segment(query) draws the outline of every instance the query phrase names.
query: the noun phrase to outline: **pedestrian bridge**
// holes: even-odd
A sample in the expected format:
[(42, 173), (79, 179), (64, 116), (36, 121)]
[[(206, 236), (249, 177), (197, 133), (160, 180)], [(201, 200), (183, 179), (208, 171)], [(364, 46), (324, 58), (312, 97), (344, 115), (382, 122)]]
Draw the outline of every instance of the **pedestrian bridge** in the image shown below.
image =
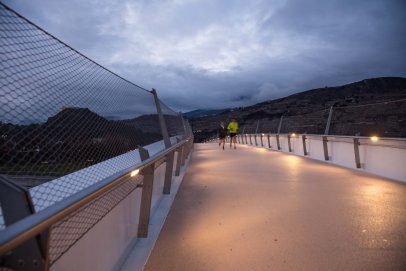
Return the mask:
[[(406, 244), (406, 185), (361, 172), (289, 154), (239, 144), (236, 150), (227, 148), (221, 151), (216, 143), (206, 144), (195, 144), (191, 162), (164, 226), (144, 270), (403, 270), (406, 266), (405, 254)], [(122, 270), (132, 270), (130, 257)]]
[[(149, 146), (152, 156), (137, 166), (141, 169), (140, 179), (134, 180), (139, 184), (132, 189), (116, 182), (117, 190), (129, 190), (125, 197), (91, 226), (86, 228), (86, 224), (110, 205), (115, 193), (111, 187), (81, 207), (71, 210), (80, 201), (77, 194), (59, 202), (0, 231), (1, 253), (18, 251), (15, 244), (25, 244), (30, 236), (40, 236), (44, 229), (50, 229), (51, 237), (48, 242), (48, 266), (36, 266), (38, 270), (287, 270), (403, 270), (406, 266), (404, 254), (406, 246), (406, 186), (404, 179), (394, 180), (366, 172), (365, 157), (360, 155), (363, 168), (357, 169), (335, 165), (341, 159), (322, 161), (295, 154), (293, 147), (301, 149), (286, 135), (270, 135), (268, 143), (273, 145), (272, 136), (279, 141), (281, 150), (269, 148), (263, 141), (269, 135), (249, 135), (238, 138), (237, 150), (227, 144), (224, 151), (216, 142), (192, 145), (188, 140), (174, 143), (173, 147), (156, 152)], [(165, 185), (166, 162), (161, 157), (168, 158), (172, 153), (175, 163), (170, 193), (162, 194)], [(403, 141), (395, 140), (398, 144), (395, 149), (394, 142), (381, 144), (381, 148), (401, 153), (395, 160), (404, 157)], [(21, 266), (3, 270), (31, 270), (32, 264), (16, 260)], [(309, 137), (307, 143), (308, 155), (318, 153)], [(372, 151), (367, 148), (360, 152), (368, 155)], [(403, 174), (404, 168), (394, 174)], [(146, 196), (150, 190), (149, 205)], [(123, 183), (134, 181), (124, 178)], [(335, 143), (330, 139), (329, 144)]]
[[(366, 124), (361, 121), (343, 122), (354, 117), (351, 108), (341, 108), (334, 119), (333, 107), (308, 114), (307, 122), (301, 123), (303, 115), (276, 119), (259, 129), (259, 121), (245, 125), (265, 134), (239, 134), (237, 149), (220, 149), (217, 143), (193, 144), (193, 131), (187, 120), (160, 100), (156, 90), (148, 90), (115, 74), (0, 3), (0, 267), (0, 271), (50, 271), (225, 270), (406, 270), (406, 140), (402, 138), (373, 138), (337, 135), (370, 135), (365, 128), (387, 119), (380, 128), (383, 135), (402, 136), (404, 129), (399, 112), (389, 112), (385, 117), (370, 115)], [(364, 105), (365, 112), (374, 112), (375, 105)], [(399, 109), (404, 108), (401, 101), (394, 101)], [(329, 129), (330, 125), (338, 127), (337, 133)], [(324, 131), (324, 135), (313, 135)], [(273, 128), (279, 122), (278, 130)]]

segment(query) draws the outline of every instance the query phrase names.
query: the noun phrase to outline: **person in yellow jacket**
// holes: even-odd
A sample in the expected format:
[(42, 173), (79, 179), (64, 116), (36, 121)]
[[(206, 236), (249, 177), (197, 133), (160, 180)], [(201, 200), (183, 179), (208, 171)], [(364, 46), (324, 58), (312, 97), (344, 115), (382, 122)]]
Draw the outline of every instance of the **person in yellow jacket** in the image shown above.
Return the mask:
[(237, 138), (236, 136), (238, 132), (238, 124), (236, 120), (237, 119), (232, 119), (232, 120), (229, 124), (227, 128), (229, 130), (230, 136), (230, 148), (232, 148), (232, 144), (234, 141), (234, 149), (236, 149)]

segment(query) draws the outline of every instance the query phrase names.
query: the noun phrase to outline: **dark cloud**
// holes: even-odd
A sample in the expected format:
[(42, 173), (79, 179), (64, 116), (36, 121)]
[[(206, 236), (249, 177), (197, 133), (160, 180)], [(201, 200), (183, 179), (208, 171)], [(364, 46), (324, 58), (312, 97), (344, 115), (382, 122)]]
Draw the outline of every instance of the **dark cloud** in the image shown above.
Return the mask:
[(148, 89), (156, 88), (161, 99), (176, 110), (190, 110), (198, 108), (223, 108), (249, 105), (269, 99), (274, 99), (312, 88), (345, 84), (367, 78), (383, 76), (406, 76), (406, 40), (406, 3), (401, 0), (378, 0), (360, 1), (338, 0), (322, 1), (318, 0), (230, 1), (123, 1), (111, 3), (107, 0), (91, 1), (35, 0), (31, 1), (11, 0), (5, 3), (84, 54), (131, 81)]

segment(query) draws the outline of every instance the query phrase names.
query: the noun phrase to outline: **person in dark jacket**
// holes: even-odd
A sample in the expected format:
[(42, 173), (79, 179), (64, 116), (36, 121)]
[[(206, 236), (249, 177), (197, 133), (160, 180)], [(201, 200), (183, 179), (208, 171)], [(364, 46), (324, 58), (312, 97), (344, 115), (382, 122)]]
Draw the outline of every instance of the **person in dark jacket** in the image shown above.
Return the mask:
[(219, 126), (218, 129), (219, 143), (219, 145), (220, 147), (222, 143), (223, 145), (222, 147), (224, 151), (225, 140), (226, 134), (227, 136), (227, 131), (228, 131), (223, 121), (221, 121)]

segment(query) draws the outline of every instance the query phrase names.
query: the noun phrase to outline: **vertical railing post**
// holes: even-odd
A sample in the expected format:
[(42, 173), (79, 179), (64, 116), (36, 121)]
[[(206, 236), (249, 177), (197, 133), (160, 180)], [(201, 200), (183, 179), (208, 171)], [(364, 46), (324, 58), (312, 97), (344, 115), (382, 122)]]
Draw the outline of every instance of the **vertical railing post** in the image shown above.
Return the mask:
[[(175, 176), (179, 176), (180, 174), (180, 170), (182, 162), (183, 150), (183, 145), (179, 147), (178, 147), (176, 151), (177, 151), (177, 160), (176, 165)], [(178, 140), (177, 138), (178, 143), (180, 142), (179, 138)]]
[[(155, 163), (154, 163), (146, 168), (142, 169), (141, 173), (143, 176), (142, 191), (140, 211), (139, 220), (138, 233), (138, 237), (144, 238), (148, 236), (148, 231), (150, 216), (151, 206), (153, 187), (154, 175), (154, 171)], [(149, 158), (149, 151), (139, 146), (139, 151), (141, 160), (143, 161)]]
[(184, 144), (183, 145), (181, 160), (181, 166), (184, 166), (185, 164), (186, 159), (188, 154), (188, 142), (187, 142)]
[(308, 155), (307, 154), (306, 140), (306, 136), (304, 135), (302, 135), (303, 150), (304, 156)]
[(185, 137), (189, 136), (188, 135), (188, 130), (185, 123), (184, 119), (181, 112), (179, 112), (179, 116), (181, 120), (184, 132)]
[(277, 145), (277, 149), (280, 150), (281, 150), (280, 141), (280, 133), (283, 121), (283, 116), (281, 116), (278, 128), (276, 137)]
[(257, 134), (254, 134), (255, 146), (258, 146), (257, 139)]
[(250, 144), (251, 146), (252, 144), (252, 139), (251, 134), (249, 134)]
[(166, 164), (165, 177), (163, 190), (163, 194), (170, 194), (172, 179), (173, 170), (174, 156), (174, 151), (171, 151), (170, 153), (166, 155)]
[[(1, 256), (1, 267), (5, 267), (9, 270), (23, 270), (44, 271), (49, 270), (49, 230), (48, 230), (35, 237), (30, 239), (14, 249), (8, 254)], [(22, 219), (35, 213), (35, 211), (29, 191), (22, 187), (8, 180), (4, 177), (0, 176), (0, 192), (1, 206), (5, 225), (8, 226)]]
[(248, 137), (246, 133), (245, 136), (245, 144), (248, 145)]
[(330, 109), (329, 114), (326, 125), (325, 129), (325, 133), (323, 134), (327, 135), (329, 134), (331, 121), (333, 112), (333, 106), (331, 106)]
[(329, 159), (328, 146), (327, 142), (328, 144), (328, 140), (327, 136), (323, 136), (322, 138), (323, 144), (324, 156), (326, 161), (330, 160)]
[(169, 137), (168, 131), (164, 117), (162, 113), (162, 112), (159, 99), (158, 98), (157, 93), (155, 89), (152, 89), (151, 93), (153, 94), (157, 112), (158, 117), (161, 130), (164, 142), (166, 148), (168, 148), (172, 145), (171, 144)]
[(288, 148), (289, 152), (292, 152), (291, 143), (291, 135), (287, 135), (288, 143)]
[[(155, 89), (152, 89), (152, 94), (153, 94), (157, 112), (159, 120), (161, 130), (163, 137), (165, 148), (170, 148), (171, 144), (167, 127), (166, 122), (162, 113), (160, 102), (158, 98), (157, 93)], [(163, 194), (169, 194), (170, 192), (172, 179), (173, 167), (174, 157), (174, 153), (172, 152), (166, 156), (166, 163), (165, 178), (164, 183)], [(186, 128), (182, 115), (180, 115), (180, 116), (186, 137)]]
[(257, 122), (256, 131), (255, 129), (255, 134), (259, 133), (258, 132), (259, 126), (259, 119)]
[(281, 135), (277, 134), (276, 134), (277, 148), (279, 150), (281, 150), (280, 141), (279, 136)]
[(280, 134), (283, 121), (283, 116), (281, 116), (278, 128), (277, 132), (278, 136)]
[(359, 144), (360, 146), (359, 138), (354, 138), (353, 140), (354, 146), (354, 150), (355, 160), (356, 168), (361, 168), (360, 156), (359, 151)]
[(268, 143), (268, 148), (271, 148), (270, 140), (270, 136), (268, 133), (267, 137)]
[(265, 134), (261, 134), (261, 146), (263, 147), (264, 146), (263, 141), (263, 135)]

